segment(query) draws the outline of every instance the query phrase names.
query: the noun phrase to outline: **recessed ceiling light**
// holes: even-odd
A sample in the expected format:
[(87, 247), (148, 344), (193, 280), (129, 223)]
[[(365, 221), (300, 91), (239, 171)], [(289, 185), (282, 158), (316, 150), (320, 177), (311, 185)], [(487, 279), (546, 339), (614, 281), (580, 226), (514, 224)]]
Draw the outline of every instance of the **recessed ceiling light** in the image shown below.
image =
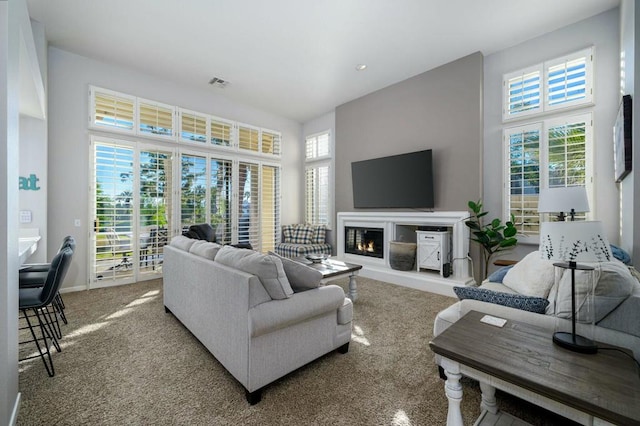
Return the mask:
[(367, 65), (365, 64), (359, 64), (357, 65), (356, 65), (355, 69), (358, 71), (362, 71), (366, 69), (367, 67)]

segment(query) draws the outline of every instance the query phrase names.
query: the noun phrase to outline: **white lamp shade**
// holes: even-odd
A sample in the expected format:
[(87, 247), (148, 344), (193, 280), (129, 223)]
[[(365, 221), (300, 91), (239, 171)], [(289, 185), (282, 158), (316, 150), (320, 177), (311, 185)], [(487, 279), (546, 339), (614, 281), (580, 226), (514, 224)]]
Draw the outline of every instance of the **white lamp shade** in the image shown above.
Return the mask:
[(569, 222), (543, 222), (541, 225), (539, 250), (543, 259), (567, 262), (602, 262), (609, 261), (613, 258), (608, 240), (604, 234), (602, 222), (598, 221), (571, 221)]
[(574, 213), (589, 212), (589, 205), (585, 186), (572, 186), (570, 187), (563, 187), (543, 189), (539, 193), (538, 212), (543, 213), (564, 213), (569, 212), (573, 209)]

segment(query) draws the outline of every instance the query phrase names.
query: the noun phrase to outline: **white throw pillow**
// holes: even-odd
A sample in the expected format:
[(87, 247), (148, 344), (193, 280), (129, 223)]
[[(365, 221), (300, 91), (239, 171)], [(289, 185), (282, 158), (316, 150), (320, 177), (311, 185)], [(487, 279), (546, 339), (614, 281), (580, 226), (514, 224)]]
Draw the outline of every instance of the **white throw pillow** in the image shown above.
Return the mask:
[(294, 293), (285, 273), (281, 260), (274, 256), (266, 255), (247, 249), (236, 248), (229, 246), (223, 246), (218, 252), (216, 256), (215, 261), (257, 276), (272, 299), (285, 299), (290, 297)]
[(549, 292), (554, 283), (555, 275), (555, 268), (552, 261), (541, 258), (539, 251), (534, 251), (526, 256), (511, 268), (503, 278), (503, 284), (520, 294), (530, 296), (548, 298)]

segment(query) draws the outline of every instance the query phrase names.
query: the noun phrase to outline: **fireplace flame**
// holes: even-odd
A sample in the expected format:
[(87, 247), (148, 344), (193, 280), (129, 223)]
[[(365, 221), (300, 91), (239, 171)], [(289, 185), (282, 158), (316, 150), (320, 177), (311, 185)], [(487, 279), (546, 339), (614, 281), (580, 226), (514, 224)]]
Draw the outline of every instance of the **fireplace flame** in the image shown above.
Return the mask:
[(366, 244), (360, 243), (357, 244), (357, 248), (359, 252), (360, 251), (374, 252), (375, 250), (373, 241), (368, 241)]

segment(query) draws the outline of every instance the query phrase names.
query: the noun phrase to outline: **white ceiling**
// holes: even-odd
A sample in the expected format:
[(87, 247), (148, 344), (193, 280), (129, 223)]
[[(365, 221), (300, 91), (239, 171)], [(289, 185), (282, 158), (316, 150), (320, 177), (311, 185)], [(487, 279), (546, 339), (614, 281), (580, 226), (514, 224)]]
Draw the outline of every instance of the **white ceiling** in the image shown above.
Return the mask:
[[(618, 6), (619, 0), (270, 0), (27, 0), (31, 18), (43, 23), (51, 45), (85, 56), (113, 63), (222, 95), (235, 101), (303, 122), (329, 112), (339, 105), (477, 51), (487, 55)], [(213, 88), (207, 82), (214, 76), (230, 81), (226, 88)], [(354, 67), (360, 63), (368, 64), (367, 70), (357, 72)]]

